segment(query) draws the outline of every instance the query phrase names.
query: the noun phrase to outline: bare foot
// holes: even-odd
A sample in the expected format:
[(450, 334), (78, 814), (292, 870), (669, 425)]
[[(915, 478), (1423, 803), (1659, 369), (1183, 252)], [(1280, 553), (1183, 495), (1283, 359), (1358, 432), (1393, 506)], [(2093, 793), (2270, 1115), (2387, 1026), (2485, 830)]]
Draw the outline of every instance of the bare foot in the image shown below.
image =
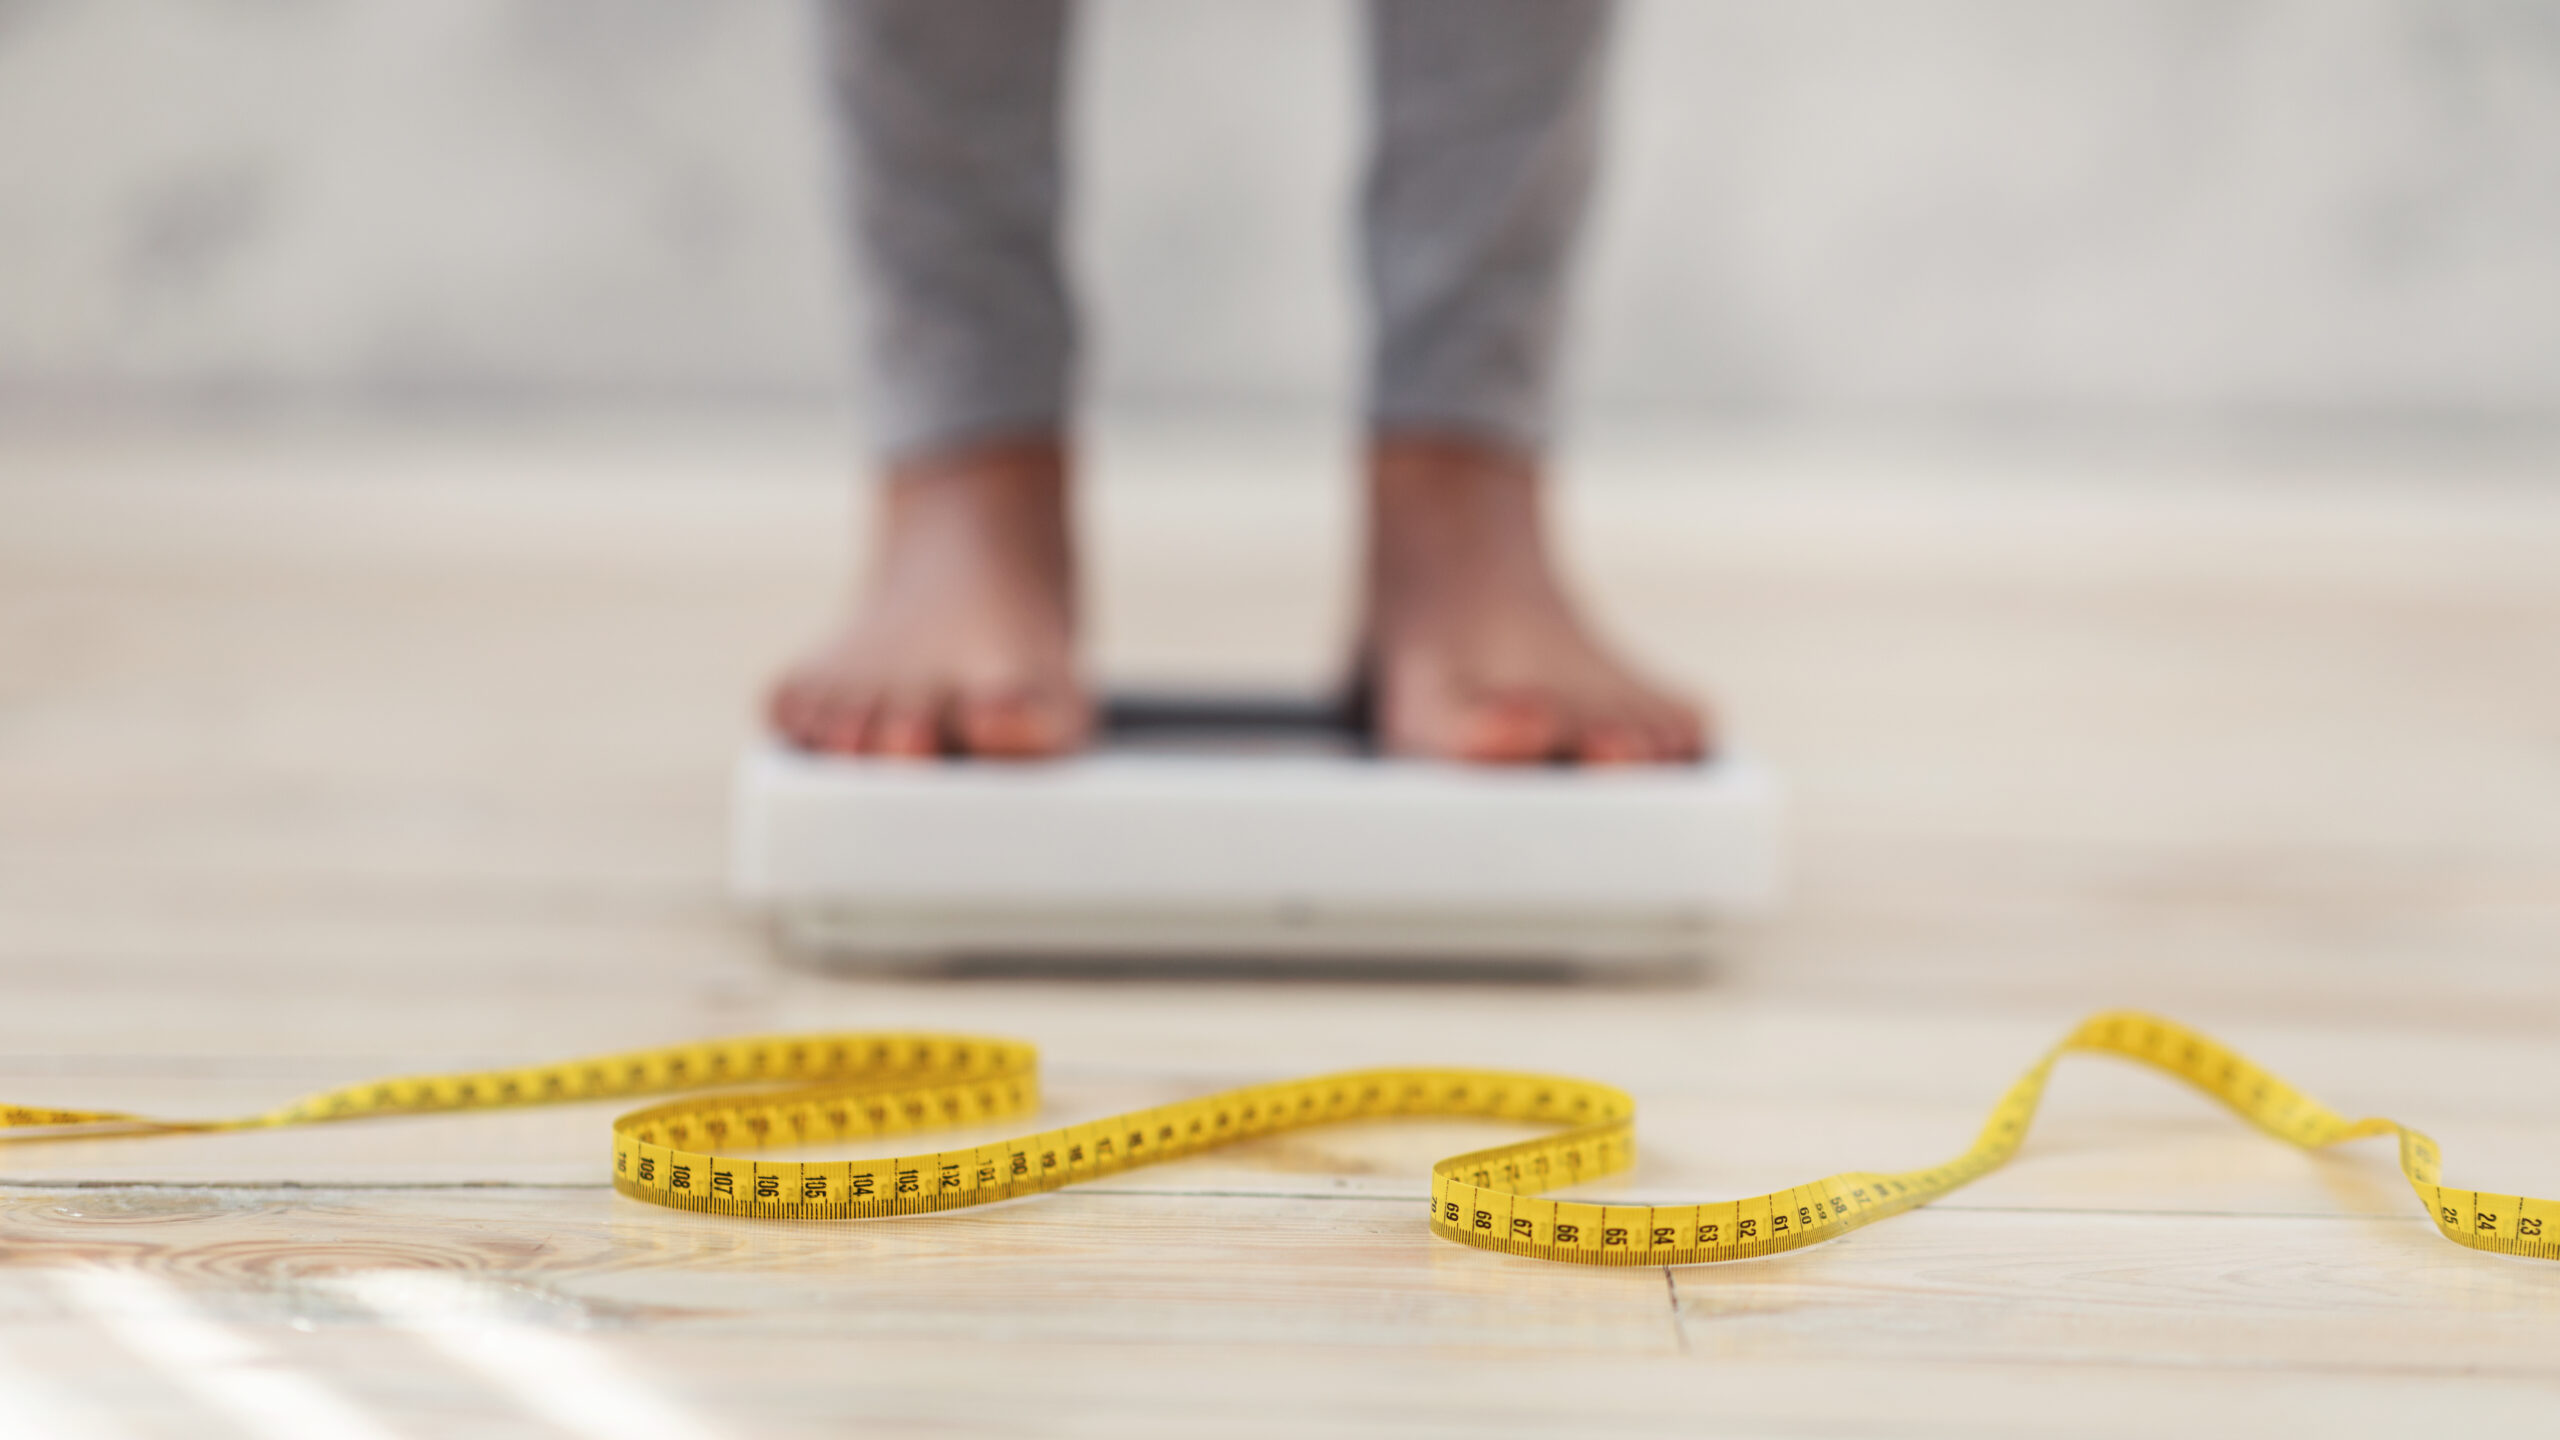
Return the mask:
[(1384, 437), (1372, 446), (1367, 614), (1364, 639), (1379, 741), (1391, 753), (1498, 763), (1563, 759), (1602, 764), (1697, 760), (1709, 746), (1707, 724), (1698, 707), (1647, 679), (1603, 648), (1567, 598), (1546, 552), (1537, 466), (1524, 457), (1458, 438)]
[(1080, 747), (1090, 726), (1090, 708), (1074, 667), (1073, 569), (1067, 509), (1067, 466), (1061, 445), (1049, 439), (983, 445), (895, 468), (881, 487), (876, 558), (865, 595), (848, 624), (789, 669), (770, 693), (769, 718), (776, 732), (804, 748), (835, 753), (914, 756), (957, 753), (996, 757), (1047, 757)]

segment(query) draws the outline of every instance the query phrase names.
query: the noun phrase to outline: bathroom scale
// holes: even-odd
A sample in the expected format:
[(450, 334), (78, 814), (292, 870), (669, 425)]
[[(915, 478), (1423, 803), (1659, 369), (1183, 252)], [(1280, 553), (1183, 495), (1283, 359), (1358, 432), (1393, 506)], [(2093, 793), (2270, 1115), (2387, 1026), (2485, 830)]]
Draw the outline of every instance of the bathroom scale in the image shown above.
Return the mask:
[(1771, 775), (1744, 755), (1652, 766), (1477, 766), (1378, 756), (1350, 704), (1243, 697), (1116, 696), (1103, 704), (1095, 745), (1074, 757), (1032, 762), (818, 756), (770, 741), (744, 755), (735, 778), (734, 888), (770, 917), (789, 950), (835, 963), (1208, 961), (1682, 963), (1701, 957), (1726, 923), (1766, 910), (1777, 896), (1781, 797)]

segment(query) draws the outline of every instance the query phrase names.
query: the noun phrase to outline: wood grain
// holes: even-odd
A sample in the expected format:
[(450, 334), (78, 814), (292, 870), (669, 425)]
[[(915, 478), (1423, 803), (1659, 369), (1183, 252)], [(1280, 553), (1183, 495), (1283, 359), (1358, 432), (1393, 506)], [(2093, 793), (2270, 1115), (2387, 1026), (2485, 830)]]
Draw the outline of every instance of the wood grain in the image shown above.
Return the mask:
[[(2344, 1111), (2391, 1113), (2437, 1135), (2456, 1181), (2560, 1195), (2560, 584), (2560, 502), (2539, 462), (2125, 465), (1721, 447), (1691, 438), (1591, 453), (1565, 498), (1592, 592), (1665, 669), (1704, 685), (1796, 787), (1794, 901), (1694, 984), (818, 975), (782, 966), (721, 893), (722, 787), (757, 681), (838, 592), (845, 502), (833, 436), (782, 428), (339, 434), (10, 432), (0, 456), (0, 1099), (223, 1115), (382, 1072), (487, 1065), (736, 1030), (928, 1025), (1022, 1035), (1044, 1046), (1053, 1111), (1087, 1115), (1302, 1070), (1433, 1060), (1590, 1073), (1637, 1093), (1642, 1163), (1604, 1193), (1701, 1199), (1951, 1154), (2007, 1080), (2085, 1009), (2142, 1004), (2203, 1025)], [(39, 1400), (105, 1434), (203, 1435), (201, 1394), (137, 1355), (75, 1269), (145, 1275), (277, 1370), (322, 1383), (403, 1433), (562, 1434), (518, 1393), (365, 1297), (380, 1275), (437, 1277), (421, 1294), (472, 1324), (532, 1327), (617, 1367), (664, 1414), (738, 1434), (1695, 1434), (2531, 1431), (2560, 1404), (2560, 1268), (2469, 1254), (2435, 1238), (2378, 1149), (2300, 1156), (2159, 1078), (2096, 1061), (2066, 1066), (2018, 1164), (1943, 1204), (1815, 1250), (1730, 1267), (1595, 1273), (1477, 1254), (1430, 1240), (1419, 1220), (1428, 1161), (1504, 1129), (1422, 1121), (1310, 1131), (978, 1213), (854, 1226), (748, 1226), (635, 1206), (604, 1187), (604, 1108), (130, 1143), (0, 1145), (0, 1419)], [(1115, 434), (1090, 497), (1101, 657), (1116, 674), (1324, 677), (1342, 624), (1342, 495), (1303, 476), (1301, 449)]]

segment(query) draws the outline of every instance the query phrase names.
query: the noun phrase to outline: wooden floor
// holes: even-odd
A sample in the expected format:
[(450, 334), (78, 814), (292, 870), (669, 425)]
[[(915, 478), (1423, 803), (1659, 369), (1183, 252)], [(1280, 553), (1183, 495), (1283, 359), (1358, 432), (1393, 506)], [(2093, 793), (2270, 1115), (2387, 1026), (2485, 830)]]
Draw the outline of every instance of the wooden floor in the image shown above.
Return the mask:
[[(381, 1072), (482, 1065), (740, 1030), (937, 1025), (1028, 1037), (1046, 1047), (1053, 1112), (1077, 1115), (1326, 1066), (1443, 1061), (1554, 1068), (1621, 1083), (1642, 1102), (1643, 1163), (1613, 1193), (1708, 1199), (1952, 1153), (2008, 1078), (2084, 1010), (2148, 1005), (2213, 1030), (2344, 1110), (2405, 1117), (2442, 1140), (2454, 1182), (2560, 1196), (2560, 493), (2549, 456), (2113, 458), (1633, 440), (1588, 456), (1568, 511), (1592, 592), (1640, 650), (1719, 695), (1738, 737), (1785, 770), (1797, 801), (1791, 905), (1697, 983), (1371, 982), (1224, 977), (834, 979), (784, 968), (722, 893), (723, 780), (756, 684), (837, 592), (844, 553), (843, 447), (824, 429), (781, 424), (406, 433), (11, 429), (0, 458), (0, 1099), (218, 1115)], [(1947, 1202), (1812, 1251), (1712, 1269), (1592, 1271), (1472, 1253), (1424, 1232), (1426, 1164), (1499, 1129), (1422, 1123), (1303, 1133), (1053, 1196), (922, 1221), (768, 1227), (658, 1211), (610, 1192), (598, 1109), (275, 1133), (0, 1148), (0, 1433), (40, 1435), (1308, 1434), (1547, 1435), (2546, 1432), (2560, 1420), (2560, 1266), (2465, 1253), (2434, 1235), (2379, 1150), (2291, 1154), (2161, 1079), (2095, 1060), (2068, 1067), (2016, 1166)], [(1093, 512), (1100, 650), (1120, 675), (1323, 678), (1343, 620), (1342, 505), (1320, 442), (1144, 431), (1107, 438)]]

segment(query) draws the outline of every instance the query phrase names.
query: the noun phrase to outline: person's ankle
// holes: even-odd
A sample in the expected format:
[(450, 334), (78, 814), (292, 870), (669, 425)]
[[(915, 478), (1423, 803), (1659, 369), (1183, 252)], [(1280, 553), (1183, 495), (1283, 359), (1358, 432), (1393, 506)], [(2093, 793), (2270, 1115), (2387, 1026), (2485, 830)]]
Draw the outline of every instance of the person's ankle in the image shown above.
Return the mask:
[(1449, 578), (1444, 571), (1490, 565), (1544, 572), (1546, 565), (1541, 474), (1537, 458), (1529, 452), (1463, 434), (1428, 432), (1384, 432), (1372, 438), (1367, 489), (1367, 571), (1373, 595), (1383, 595), (1400, 586)]
[(1069, 467), (1066, 446), (1056, 436), (1024, 435), (936, 449), (893, 460), (886, 465), (882, 495), (891, 519), (901, 519), (907, 511), (973, 505), (1002, 508), (1027, 517), (1064, 519)]
[(956, 542), (977, 549), (992, 549), (1064, 586), (1072, 583), (1071, 461), (1064, 441), (1052, 435), (1026, 435), (936, 450), (890, 463), (880, 488), (877, 542), (882, 562), (892, 562), (922, 549)]

